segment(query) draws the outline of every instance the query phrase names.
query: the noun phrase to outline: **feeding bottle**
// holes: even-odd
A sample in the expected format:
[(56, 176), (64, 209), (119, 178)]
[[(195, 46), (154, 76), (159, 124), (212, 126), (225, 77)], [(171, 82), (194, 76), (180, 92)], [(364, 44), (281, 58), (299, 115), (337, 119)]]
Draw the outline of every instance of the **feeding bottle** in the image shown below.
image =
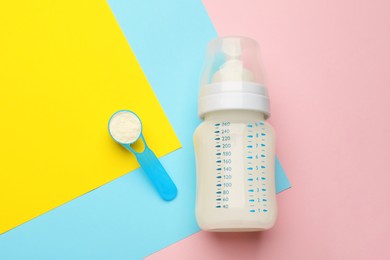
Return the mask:
[(270, 116), (269, 97), (261, 76), (258, 58), (258, 45), (253, 39), (240, 37), (222, 37), (210, 42), (207, 49), (206, 62), (201, 83), (198, 112), (199, 116), (203, 121), (196, 130), (194, 136), (194, 143), (196, 159), (197, 175), (196, 215), (198, 224), (203, 230), (221, 232), (259, 231), (271, 228), (274, 224), (277, 213), (274, 175), (275, 167), (275, 136), (272, 126), (265, 121)]

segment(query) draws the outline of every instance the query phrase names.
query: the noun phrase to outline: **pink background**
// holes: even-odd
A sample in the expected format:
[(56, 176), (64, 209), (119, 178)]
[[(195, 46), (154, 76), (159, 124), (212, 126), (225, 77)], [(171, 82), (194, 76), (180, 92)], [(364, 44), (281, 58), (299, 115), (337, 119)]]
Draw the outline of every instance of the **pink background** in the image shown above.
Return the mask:
[(278, 196), (279, 215), (277, 225), (271, 230), (263, 233), (219, 234), (200, 232), (149, 257), (149, 260), (168, 259), (390, 259), (390, 187), (390, 1), (336, 0), (327, 1), (309, 0), (294, 1), (290, 0), (255, 1), (243, 0), (203, 0), (219, 35), (244, 35), (257, 39), (262, 47), (262, 56), (272, 103), (272, 123), (276, 128), (278, 136), (277, 152), (294, 187)]

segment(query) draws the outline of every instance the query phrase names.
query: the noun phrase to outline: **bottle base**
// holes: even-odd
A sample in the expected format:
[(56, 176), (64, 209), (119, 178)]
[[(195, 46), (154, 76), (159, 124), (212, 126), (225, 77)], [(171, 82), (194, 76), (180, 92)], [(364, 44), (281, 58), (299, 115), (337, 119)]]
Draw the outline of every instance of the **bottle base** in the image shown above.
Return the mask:
[(218, 228), (214, 229), (203, 229), (204, 231), (211, 232), (221, 233), (226, 232), (258, 232), (267, 230), (268, 229), (260, 228)]
[(274, 221), (261, 222), (258, 220), (247, 220), (226, 218), (225, 219), (219, 218), (211, 218), (205, 219), (201, 217), (197, 216), (198, 226), (203, 230), (209, 232), (253, 232), (264, 231), (272, 228), (274, 224)]

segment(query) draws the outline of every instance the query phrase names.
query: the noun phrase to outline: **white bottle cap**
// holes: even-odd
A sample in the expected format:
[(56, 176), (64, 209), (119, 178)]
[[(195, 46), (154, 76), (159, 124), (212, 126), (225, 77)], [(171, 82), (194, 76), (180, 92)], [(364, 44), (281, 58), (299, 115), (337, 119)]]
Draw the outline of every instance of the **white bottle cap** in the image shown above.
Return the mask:
[(199, 117), (203, 119), (205, 114), (213, 111), (238, 109), (243, 110), (251, 110), (263, 112), (266, 118), (270, 117), (269, 104), (269, 99), (267, 91), (263, 83), (258, 58), (258, 46), (255, 40), (242, 37), (221, 37), (210, 42), (207, 49), (206, 62), (201, 84), (198, 112)]

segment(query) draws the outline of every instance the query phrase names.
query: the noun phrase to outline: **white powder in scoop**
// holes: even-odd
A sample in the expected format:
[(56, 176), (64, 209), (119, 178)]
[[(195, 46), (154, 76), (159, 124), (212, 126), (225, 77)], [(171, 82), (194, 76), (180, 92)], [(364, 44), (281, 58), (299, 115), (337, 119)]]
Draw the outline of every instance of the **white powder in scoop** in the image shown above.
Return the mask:
[(112, 136), (117, 142), (129, 144), (135, 142), (141, 134), (141, 123), (138, 117), (134, 113), (126, 111), (117, 112), (111, 119), (109, 126), (109, 130)]

